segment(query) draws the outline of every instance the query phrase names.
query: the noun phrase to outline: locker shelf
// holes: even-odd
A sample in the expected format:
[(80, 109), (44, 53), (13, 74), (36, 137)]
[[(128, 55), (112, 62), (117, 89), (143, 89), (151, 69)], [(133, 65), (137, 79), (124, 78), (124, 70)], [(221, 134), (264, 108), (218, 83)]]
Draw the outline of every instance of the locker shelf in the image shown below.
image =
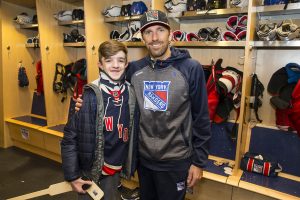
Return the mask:
[(300, 40), (295, 40), (291, 41), (256, 41), (250, 42), (250, 45), (257, 48), (285, 48), (289, 49), (294, 48), (300, 48)]
[(285, 4), (274, 5), (266, 6), (262, 6), (254, 7), (253, 12), (255, 12), (255, 11), (261, 15), (265, 16), (280, 15), (284, 15), (299, 14), (300, 12), (300, 3), (289, 3), (286, 9), (284, 9), (285, 5)]
[(30, 29), (37, 30), (38, 28), (38, 24), (23, 24), (25, 25), (20, 25), (20, 28), (25, 29)]
[(247, 12), (247, 8), (228, 8), (226, 9), (214, 9), (210, 10), (192, 11), (185, 11), (181, 17), (178, 17), (180, 21), (187, 20), (194, 20), (210, 18), (224, 18), (233, 15), (242, 14), (246, 14)]
[(84, 20), (74, 20), (70, 21), (58, 21), (58, 25), (63, 26), (73, 26), (80, 27), (84, 28), (85, 27), (85, 23)]
[(63, 46), (66, 47), (85, 47), (86, 43), (84, 42), (78, 42), (76, 43), (64, 43)]
[(177, 47), (211, 47), (224, 48), (228, 47), (229, 48), (244, 48), (245, 46), (245, 42), (243, 41), (216, 41), (218, 42), (210, 41), (193, 41), (187, 42), (183, 41), (177, 41), (176, 43), (175, 41), (173, 45)]
[(36, 47), (35, 44), (32, 43), (28, 44), (26, 42), (25, 47), (28, 48), (39, 48), (39, 43)]
[(134, 16), (124, 16), (114, 17), (104, 18), (104, 22), (114, 23), (117, 22), (126, 22), (134, 20), (139, 20), (141, 16), (142, 15), (138, 15)]

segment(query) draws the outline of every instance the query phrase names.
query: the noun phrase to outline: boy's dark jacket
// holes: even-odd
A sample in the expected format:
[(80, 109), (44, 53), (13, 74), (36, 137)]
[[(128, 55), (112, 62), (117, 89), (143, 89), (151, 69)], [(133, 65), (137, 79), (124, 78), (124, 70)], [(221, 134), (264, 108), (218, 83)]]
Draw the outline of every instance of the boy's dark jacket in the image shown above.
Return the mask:
[[(84, 89), (83, 102), (84, 102), (79, 112), (75, 113), (67, 124), (64, 129), (64, 136), (61, 144), (62, 164), (65, 180), (72, 181), (77, 179), (82, 176), (87, 176), (97, 183), (101, 173), (99, 169), (102, 169), (104, 160), (103, 155), (104, 142), (103, 133), (103, 120), (104, 112), (102, 95), (97, 84), (87, 84)], [(136, 149), (134, 142), (137, 141), (133, 133), (134, 131), (135, 99), (135, 95), (131, 86), (128, 86), (129, 94), (130, 125), (129, 130), (129, 144), (128, 157), (125, 166), (123, 166), (123, 176), (128, 177), (133, 175), (135, 168), (135, 158), (136, 152), (132, 152)], [(93, 83), (97, 83), (96, 79)]]

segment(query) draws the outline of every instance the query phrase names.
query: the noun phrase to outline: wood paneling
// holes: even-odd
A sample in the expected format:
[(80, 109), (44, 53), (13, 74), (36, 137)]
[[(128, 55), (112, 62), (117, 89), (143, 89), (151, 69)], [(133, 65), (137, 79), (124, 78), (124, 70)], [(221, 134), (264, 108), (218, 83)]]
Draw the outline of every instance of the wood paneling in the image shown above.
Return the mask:
[(83, 0), (58, 0), (60, 1), (71, 4), (77, 6), (83, 6)]
[[(2, 2), (2, 39), (3, 39), (2, 43), (3, 83), (4, 100), (3, 102), (5, 105), (4, 112), (5, 110), (5, 117), (13, 117), (28, 114), (30, 113), (33, 92), (36, 87), (35, 78), (36, 70), (34, 61), (40, 57), (40, 54), (38, 50), (34, 51), (29, 51), (24, 47), (28, 37), (32, 37), (38, 33), (36, 31), (20, 29), (18, 24), (14, 23), (12, 19), (21, 12), (27, 12), (30, 16), (35, 12), (34, 10), (22, 8), (8, 3)], [(27, 75), (29, 79), (29, 87), (21, 88), (18, 85), (18, 72), (19, 62), (22, 62), (22, 64), (26, 69)]]
[(35, 0), (6, 0), (4, 1), (9, 2), (17, 5), (22, 6), (33, 9), (36, 7), (35, 2)]
[[(53, 86), (52, 88), (55, 73), (55, 69), (56, 63), (60, 63), (64, 65), (74, 62), (78, 59), (85, 57), (85, 49), (79, 49), (66, 47), (63, 47), (63, 33), (69, 33), (72, 29), (62, 26), (58, 26), (58, 22), (54, 19), (53, 14), (58, 12), (62, 10), (71, 10), (75, 8), (73, 5), (65, 3), (60, 1), (46, 0), (37, 0), (37, 11), (39, 18), (38, 22), (39, 22), (40, 37), (41, 39), (40, 45), (42, 58), (43, 75), (44, 79), (45, 93), (45, 100), (48, 126), (53, 126), (59, 124), (66, 123), (68, 114), (69, 102), (69, 98), (62, 102), (61, 101), (63, 94), (56, 94), (53, 90)], [(70, 93), (67, 95), (70, 97)]]
[[(2, 57), (2, 53), (0, 53), (0, 78), (1, 76), (0, 85), (0, 147), (3, 147), (4, 145), (4, 113), (3, 94), (3, 74)], [(2, 50), (2, 16), (2, 3), (0, 0), (0, 48), (2, 52)]]
[(98, 60), (98, 48), (101, 43), (109, 39), (109, 34), (113, 29), (113, 25), (108, 24), (104, 23), (104, 16), (100, 12), (110, 5), (116, 4), (117, 5), (122, 5), (122, 1), (112, 0), (114, 1), (102, 0), (85, 0), (84, 6), (85, 16), (85, 23), (87, 40), (86, 43), (87, 58), (88, 74), (88, 83), (98, 78), (99, 71), (97, 66)]

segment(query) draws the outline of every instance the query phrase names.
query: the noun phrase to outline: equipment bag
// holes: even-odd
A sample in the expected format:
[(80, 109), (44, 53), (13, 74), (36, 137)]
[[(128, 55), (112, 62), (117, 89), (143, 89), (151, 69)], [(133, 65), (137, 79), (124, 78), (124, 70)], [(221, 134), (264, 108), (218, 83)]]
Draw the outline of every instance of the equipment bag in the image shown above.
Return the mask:
[(86, 59), (81, 59), (79, 60), (78, 60), (74, 63), (72, 71), (72, 75), (76, 77), (76, 82), (74, 87), (73, 98), (76, 99), (80, 96), (78, 95), (82, 95), (83, 91), (83, 87), (86, 83), (87, 85), (87, 80)]
[(207, 88), (208, 104), (210, 120), (213, 120), (215, 115), (218, 104), (219, 104), (220, 94), (218, 90), (217, 83), (216, 85), (217, 76), (218, 76), (223, 72), (220, 69), (216, 70), (217, 66), (219, 68), (221, 68), (222, 59), (219, 59), (216, 63), (216, 64), (212, 66), (212, 72), (207, 82), (206, 87)]
[(258, 78), (256, 74), (253, 74), (252, 78), (251, 87), (250, 108), (254, 110), (256, 118), (257, 121), (261, 123), (262, 121), (259, 116), (258, 113), (258, 108), (262, 106), (262, 102), (260, 98), (260, 97), (262, 98), (263, 97), (264, 87), (260, 80)]
[(292, 108), (290, 113), (289, 114), (289, 119), (293, 126), (297, 132), (299, 137), (300, 137), (300, 79), (299, 79), (297, 84), (293, 91), (292, 96)]
[(73, 9), (72, 14), (72, 19), (75, 20), (83, 20), (84, 18), (84, 11), (81, 9)]
[(212, 69), (212, 74), (209, 79), (206, 86), (207, 87), (208, 103), (209, 112), (210, 120), (213, 120), (214, 118), (215, 113), (217, 108), (217, 106), (219, 103), (219, 93), (217, 91), (215, 79), (215, 66), (213, 66)]
[(206, 1), (204, 0), (187, 0), (187, 2), (186, 6), (188, 11), (192, 11), (205, 10), (206, 8)]
[(277, 176), (280, 171), (281, 173), (282, 169), (281, 165), (277, 162), (270, 159), (267, 159), (263, 156), (261, 154), (255, 153), (246, 152), (241, 161), (240, 168), (245, 171), (253, 172), (264, 175), (265, 176)]
[(29, 85), (29, 81), (26, 71), (25, 67), (21, 66), (23, 65), (21, 64), (18, 71), (18, 83), (20, 87), (25, 87)]
[(37, 73), (36, 78), (37, 88), (36, 90), (38, 94), (42, 94), (44, 92), (43, 85), (43, 80), (42, 69), (42, 65), (41, 61), (38, 61), (36, 65), (36, 69)]
[(63, 65), (59, 63), (56, 63), (55, 76), (54, 75), (53, 88), (54, 92), (58, 93), (58, 94), (62, 93), (64, 95), (61, 100), (62, 103), (66, 98), (68, 89), (70, 89), (72, 93), (74, 91), (75, 79), (72, 75), (72, 69), (73, 63), (71, 63), (67, 65)]

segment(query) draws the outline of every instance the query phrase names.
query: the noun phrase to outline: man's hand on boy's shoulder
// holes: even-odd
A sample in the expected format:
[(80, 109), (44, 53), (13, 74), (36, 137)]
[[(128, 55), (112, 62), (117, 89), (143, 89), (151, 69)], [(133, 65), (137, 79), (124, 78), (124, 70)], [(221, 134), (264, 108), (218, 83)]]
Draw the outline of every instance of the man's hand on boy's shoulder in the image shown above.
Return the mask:
[(75, 111), (78, 112), (82, 106), (83, 100), (82, 99), (82, 95), (78, 95), (80, 96), (75, 100), (76, 102), (75, 107)]

